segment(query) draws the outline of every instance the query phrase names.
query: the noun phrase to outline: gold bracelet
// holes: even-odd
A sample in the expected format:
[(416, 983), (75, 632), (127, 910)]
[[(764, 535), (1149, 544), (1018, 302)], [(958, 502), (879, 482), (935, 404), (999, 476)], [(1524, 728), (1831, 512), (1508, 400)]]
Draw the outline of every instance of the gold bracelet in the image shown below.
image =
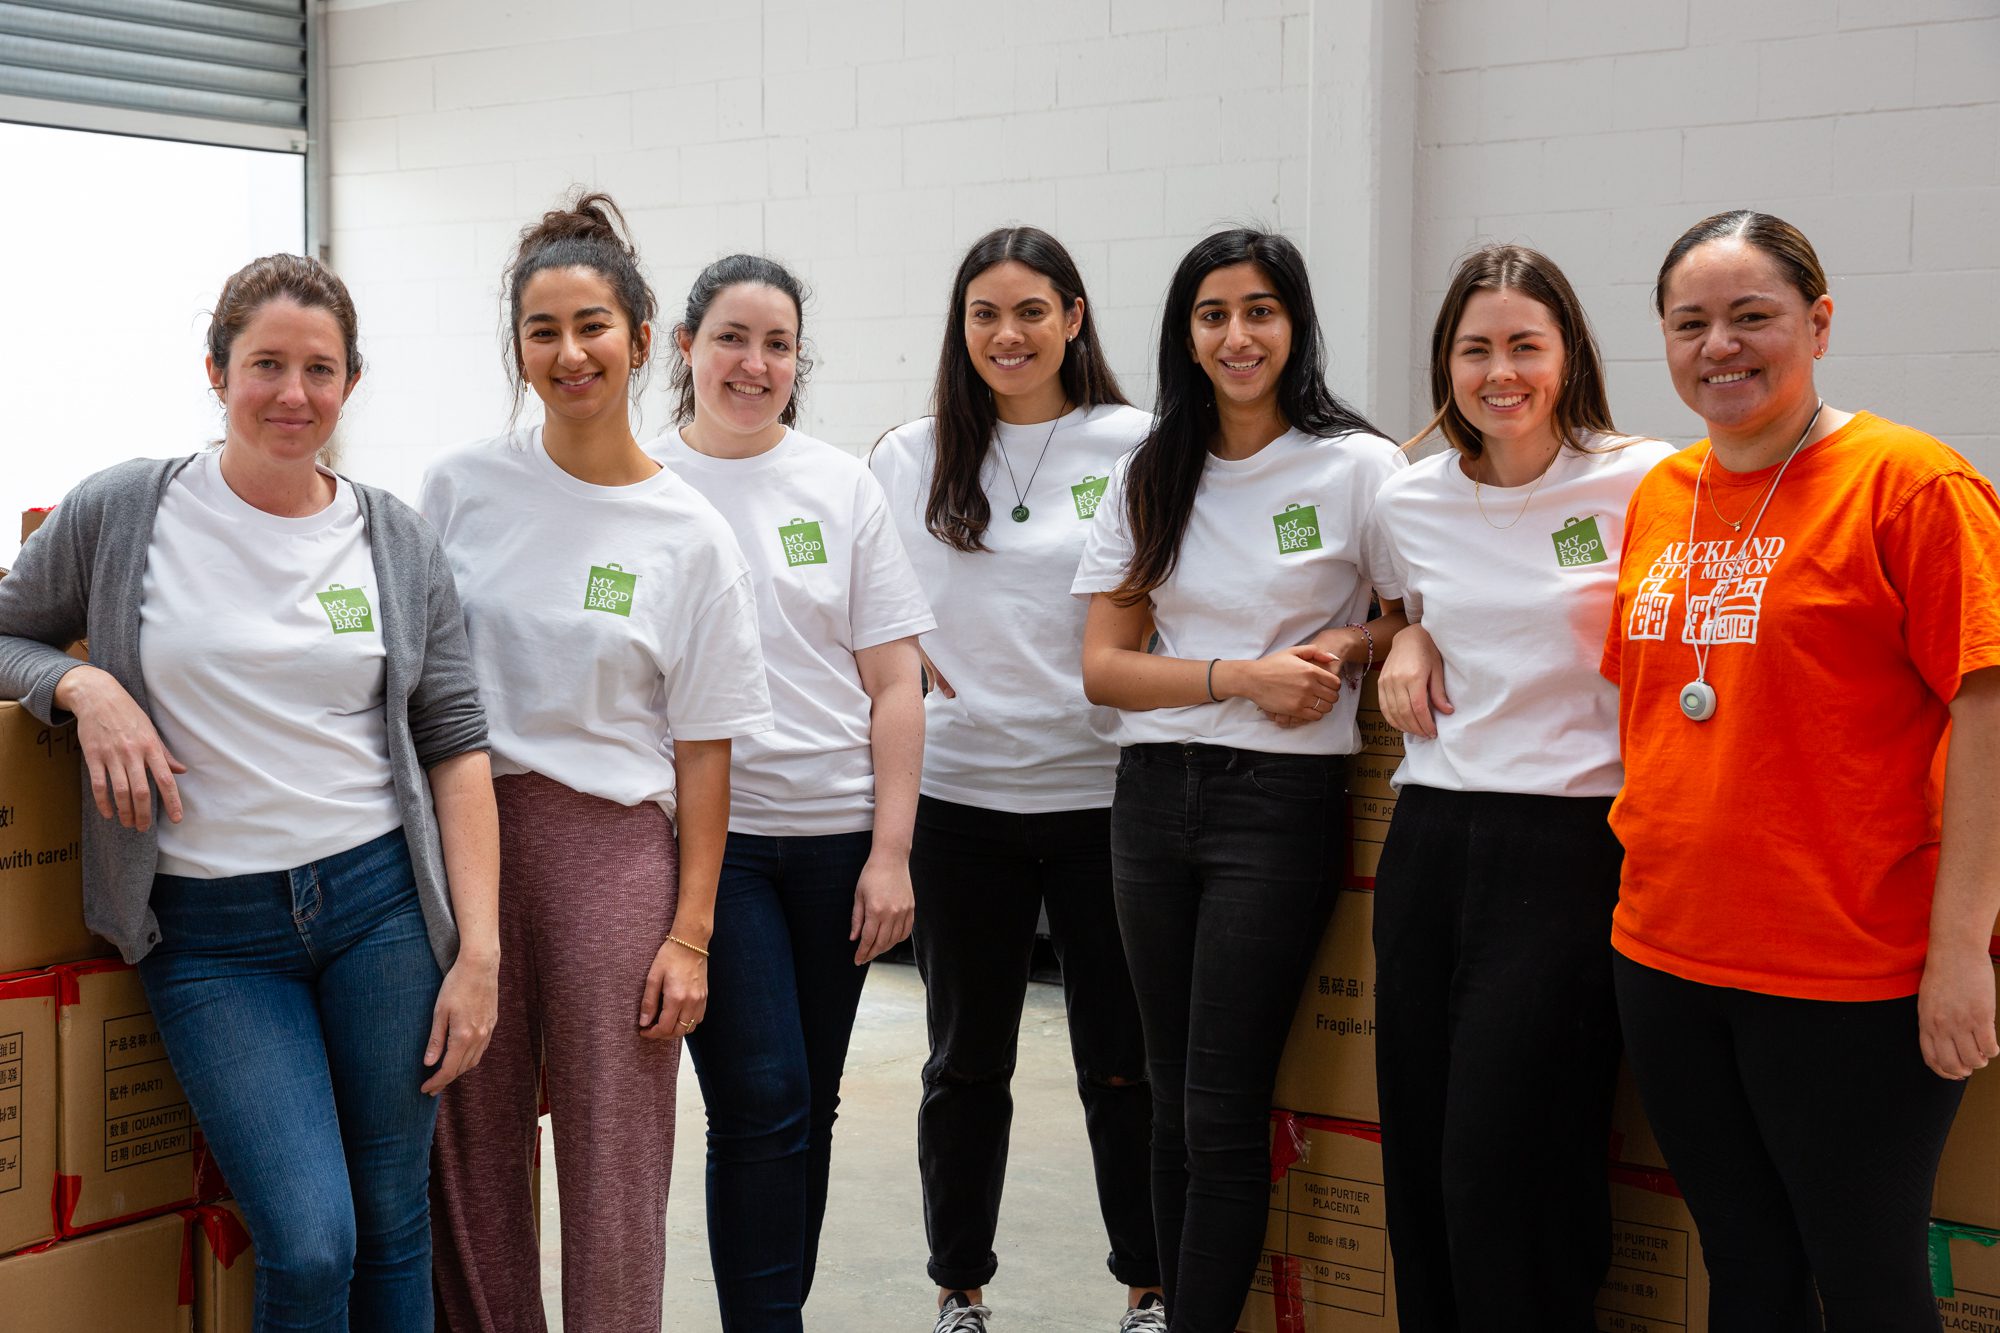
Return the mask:
[(708, 959), (710, 955), (708, 949), (698, 946), (669, 932), (665, 937), (667, 942), (677, 944), (699, 955), (704, 959)]

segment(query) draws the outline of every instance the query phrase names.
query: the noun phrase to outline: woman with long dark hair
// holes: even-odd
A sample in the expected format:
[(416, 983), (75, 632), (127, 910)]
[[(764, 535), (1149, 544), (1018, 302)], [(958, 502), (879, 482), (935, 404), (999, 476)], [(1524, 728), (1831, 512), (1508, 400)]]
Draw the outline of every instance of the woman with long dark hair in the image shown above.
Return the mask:
[(1089, 599), (1082, 676), (1091, 702), (1117, 709), (1114, 733), (1122, 748), (1111, 825), (1117, 909), (1142, 1013), (1153, 1098), (1153, 1203), (1172, 1330), (1227, 1333), (1241, 1308), (1263, 1236), (1268, 1195), (1268, 1115), (1276, 1068), (1343, 850), (1344, 757), (1358, 749), (1354, 689), (1343, 687), (1343, 670), (1365, 671), (1404, 622), (1395, 602), (1370, 621), (1372, 573), (1363, 556), (1363, 534), (1379, 483), (1401, 464), (1396, 448), (1326, 387), (1322, 344), (1302, 255), (1275, 233), (1235, 229), (1199, 241), (1175, 270), (1161, 320), (1156, 427), (1114, 474), (1072, 588)]
[[(1668, 444), (1616, 435), (1597, 350), (1580, 300), (1555, 263), (1528, 247), (1494, 244), (1467, 256), (1448, 285), (1431, 336), (1430, 384), (1436, 416), (1412, 445), (1439, 430), (1451, 447), (1389, 477), (1378, 494), (1370, 532), (1371, 563), (1385, 591), (1403, 596), (1416, 623), (1397, 639), (1380, 674), (1381, 711), (1406, 737), (1406, 756), (1393, 779), (1400, 793), (1376, 877), (1377, 1055), (1388, 1216), (1401, 1323), (1411, 1333), (1587, 1333), (1609, 1256), (1610, 1215), (1604, 1161), (1619, 1037), (1607, 938), (1623, 852), (1606, 819), (1620, 782), (1616, 690), (1596, 671), (1615, 589), (1626, 502), (1649, 469), (1674, 452)], [(1514, 1241), (1503, 1248), (1483, 1243), (1497, 1209), (1511, 1216)]]
[(453, 1333), (535, 1333), (545, 1326), (528, 1165), (535, 1145), (537, 1078), (546, 1085), (560, 1176), (564, 1323), (594, 1333), (657, 1333), (681, 1043), (706, 1014), (709, 951), (728, 820), (731, 740), (772, 727), (750, 574), (726, 523), (689, 484), (644, 453), (633, 434), (631, 404), (651, 356), (654, 299), (615, 203), (590, 193), (524, 227), (503, 281), (508, 313), (506, 361), (517, 395), (532, 388), (545, 420), (450, 454), (426, 473), (421, 498), (460, 583), (478, 678), (492, 728), (502, 852), (500, 1008), (506, 1023), (487, 1063), (440, 1110), (436, 1157), (438, 1303)]
[(730, 525), (753, 575), (765, 669), (779, 725), (733, 745), (731, 808), (710, 950), (711, 986), (707, 1017), (689, 1039), (708, 1122), (707, 1224), (724, 1333), (796, 1333), (812, 1283), (827, 1198), (832, 1136), (843, 1068), (869, 961), (908, 936), (913, 908), (908, 859), (924, 738), (917, 635), (934, 625), (879, 487), (859, 459), (793, 428), (810, 359), (803, 352), (803, 286), (784, 265), (740, 253), (714, 262), (695, 278), (674, 334), (677, 427), (648, 448), (712, 503)]
[(1798, 229), (1771, 215), (1738, 209), (1699, 221), (1668, 249), (1653, 292), (1674, 387), (1710, 434), (1650, 473), (1633, 494), (1603, 672), (1617, 686), (1625, 782), (1610, 819), (1626, 850), (1611, 936), (1615, 985), (1630, 1064), (1651, 1124), (1701, 1234), (1715, 1333), (1816, 1330), (1916, 1333), (1941, 1327), (1927, 1272), (1927, 1220), (1940, 1154), (1967, 1076), (2000, 1054), (1989, 946), (2000, 888), (2000, 506), (1991, 483), (1946, 444), (1913, 428), (1825, 403), (1814, 381), (1832, 337), (1834, 303), (1815, 249)]
[(871, 457), (939, 625), (922, 638), (930, 681), (924, 768), (911, 860), (917, 910), (913, 947), (925, 982), (932, 1049), (924, 1069), (918, 1140), (932, 1278), (939, 1288), (941, 1333), (981, 1333), (988, 1313), (981, 1290), (997, 1269), (994, 1246), (1012, 1110), (1009, 1087), (1039, 917), (1045, 910), (1063, 975), (1073, 1051), (1114, 1275), (1127, 1286), (1126, 1333), (1158, 1327), (1156, 1255), (1144, 1164), (1148, 1109), (1141, 1030), (1112, 903), (1108, 821), (1115, 749), (1095, 731), (1078, 670), (1083, 608), (1066, 594), (1114, 461), (1144, 437), (1150, 419), (1127, 404), (1104, 358), (1075, 263), (1053, 236), (1029, 226), (984, 235), (962, 260), (952, 285), (931, 416), (888, 432)]

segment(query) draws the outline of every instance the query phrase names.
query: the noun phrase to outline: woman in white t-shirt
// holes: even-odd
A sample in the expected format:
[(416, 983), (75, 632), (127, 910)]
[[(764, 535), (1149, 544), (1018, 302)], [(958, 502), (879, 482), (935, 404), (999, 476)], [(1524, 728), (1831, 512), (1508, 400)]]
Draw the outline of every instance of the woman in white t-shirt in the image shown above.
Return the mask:
[(1142, 1035), (1112, 901), (1108, 822), (1115, 752), (1083, 697), (1078, 665), (1083, 609), (1065, 594), (1114, 462), (1145, 435), (1150, 418), (1127, 405), (1104, 358), (1075, 263), (1055, 238), (1031, 226), (993, 230), (970, 247), (953, 281), (930, 416), (886, 433), (870, 459), (939, 624), (923, 640), (928, 678), (926, 753), (911, 861), (917, 904), (914, 950), (924, 980), (932, 1050), (924, 1069), (918, 1147), (932, 1279), (939, 1287), (941, 1333), (980, 1333), (988, 1314), (981, 1291), (999, 1264), (993, 1249), (1006, 1162), (1018, 1027), (1042, 912), (1061, 964), (1072, 1048), (1114, 1276), (1126, 1285), (1129, 1330), (1157, 1329), (1157, 1254), (1150, 1217), (1145, 1142), (1148, 1112)]
[(792, 429), (809, 360), (801, 353), (803, 292), (797, 277), (770, 259), (739, 254), (712, 263), (695, 280), (675, 334), (677, 426), (648, 449), (710, 501), (729, 524), (751, 569), (776, 729), (740, 741), (731, 752), (732, 801), (711, 944), (708, 1015), (689, 1040), (708, 1120), (707, 1225), (718, 1302), (725, 1333), (799, 1331), (819, 1248), (841, 1074), (869, 961), (908, 936), (913, 912), (908, 857), (924, 743), (918, 639), (935, 625), (876, 480), (855, 456)]
[(541, 399), (546, 420), (447, 456), (426, 474), (421, 498), (457, 574), (481, 692), (490, 720), (502, 847), (500, 1010), (507, 1035), (441, 1110), (436, 1155), (438, 1304), (452, 1330), (541, 1328), (540, 1267), (527, 1170), (535, 1148), (538, 1069), (545, 1080), (561, 1177), (564, 1322), (597, 1333), (658, 1333), (679, 1047), (706, 1011), (708, 948), (728, 817), (731, 740), (772, 727), (750, 576), (727, 525), (694, 489), (643, 451), (632, 433), (629, 400), (649, 356), (655, 304), (611, 200), (593, 193), (525, 228), (506, 276), (512, 373)]
[[(1616, 437), (1591, 329), (1574, 291), (1554, 263), (1527, 247), (1496, 244), (1466, 258), (1448, 287), (1432, 333), (1431, 388), (1437, 415), (1417, 440), (1439, 429), (1451, 447), (1389, 478), (1377, 497), (1369, 548), (1385, 592), (1403, 596), (1414, 621), (1389, 653), (1379, 683), (1384, 717), (1406, 733), (1406, 756), (1393, 780), (1400, 795), (1376, 878), (1377, 1054), (1389, 1221), (1401, 1318), (1414, 1330), (1588, 1330), (1610, 1251), (1604, 1154), (1619, 1041), (1608, 938), (1623, 852), (1606, 819), (1621, 782), (1615, 689), (1597, 671), (1615, 590), (1627, 499), (1671, 445)], [(1491, 1218), (1504, 1209), (1512, 1229), (1508, 1246), (1490, 1244)]]
[(1342, 689), (1341, 669), (1364, 670), (1404, 622), (1393, 601), (1370, 622), (1372, 574), (1361, 541), (1377, 487), (1401, 462), (1395, 448), (1325, 386), (1322, 344), (1302, 256), (1283, 236), (1239, 228), (1199, 241), (1175, 270), (1162, 313), (1156, 429), (1115, 471), (1072, 587), (1089, 602), (1081, 673), (1091, 701), (1117, 709), (1114, 735), (1122, 747), (1111, 826), (1117, 909), (1142, 1013), (1153, 1096), (1153, 1202), (1172, 1329), (1216, 1333), (1233, 1329), (1261, 1247), (1268, 1201), (1268, 1112), (1279, 1056), (1342, 859), (1345, 757), (1358, 748), (1353, 689)]

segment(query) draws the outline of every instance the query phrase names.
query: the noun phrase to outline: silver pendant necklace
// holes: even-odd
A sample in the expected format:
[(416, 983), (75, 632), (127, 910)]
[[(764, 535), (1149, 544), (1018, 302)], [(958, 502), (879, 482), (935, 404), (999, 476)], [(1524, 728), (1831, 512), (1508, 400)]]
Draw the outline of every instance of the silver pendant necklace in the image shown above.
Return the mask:
[(1068, 406), (1066, 399), (1062, 410), (1052, 422), (1026, 488), (1021, 487), (1015, 477), (1005, 445), (996, 436), (995, 440), (1005, 464), (1011, 485), (1015, 491), (1017, 502), (1011, 511), (1011, 518), (1018, 523), (1025, 523), (1032, 513), (1025, 503), (1025, 495), (1032, 487), (1059, 424), (1067, 414)]
[[(1696, 655), (1697, 671), (1695, 678), (1682, 687), (1679, 693), (1679, 708), (1689, 720), (1699, 724), (1714, 716), (1718, 706), (1717, 691), (1705, 679), (1708, 656), (1713, 646), (1714, 610), (1712, 606), (1699, 632), (1694, 632), (1692, 596), (1695, 526), (1699, 511), (1702, 484), (1714, 449), (1712, 444), (1697, 473), (1691, 510), (1687, 551), (1688, 566), (1683, 589), (1687, 599), (1684, 615)], [(1739, 552), (1748, 549), (1790, 463), (1804, 445), (1823, 410), (1824, 404), (1821, 398), (1803, 432), (1785, 458), (1765, 493), (1748, 533), (1738, 544)]]

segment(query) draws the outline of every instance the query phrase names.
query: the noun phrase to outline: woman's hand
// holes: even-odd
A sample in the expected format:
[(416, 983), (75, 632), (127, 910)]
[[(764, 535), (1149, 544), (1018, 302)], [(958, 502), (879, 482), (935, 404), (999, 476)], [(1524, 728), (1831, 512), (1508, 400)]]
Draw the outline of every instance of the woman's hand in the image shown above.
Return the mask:
[(152, 789), (148, 779), (159, 788), (161, 807), (169, 821), (181, 822), (182, 806), (174, 776), (189, 770), (167, 751), (151, 721), (116, 678), (100, 668), (84, 665), (69, 670), (60, 678), (53, 696), (56, 706), (77, 716), (77, 739), (82, 749), (97, 809), (102, 816), (117, 819), (123, 826), (143, 831), (152, 825)]
[(1216, 663), (1213, 670), (1213, 693), (1220, 697), (1244, 697), (1275, 720), (1315, 722), (1327, 715), (1340, 694), (1339, 657), (1310, 644), (1284, 648), (1256, 660), (1224, 660)]
[(851, 919), (850, 940), (858, 941), (855, 965), (864, 965), (910, 936), (914, 917), (914, 899), (907, 856), (871, 855), (864, 867), (857, 884)]
[(2000, 1054), (2000, 1041), (1996, 1041), (1995, 1022), (1996, 999), (1994, 963), (1983, 948), (1938, 949), (1934, 943), (1927, 957), (1918, 995), (1920, 1045), (1926, 1064), (1940, 1077), (1962, 1081)]
[(435, 1006), (431, 1031), (424, 1055), (425, 1067), (437, 1066), (436, 1072), (420, 1086), (422, 1092), (434, 1096), (478, 1064), (488, 1046), (497, 1017), (498, 954), (477, 958), (463, 948), (443, 981)]
[(708, 991), (707, 957), (673, 940), (667, 940), (657, 952), (645, 982), (638, 1019), (642, 1037), (657, 1040), (677, 1040), (690, 1034), (705, 1015)]
[(926, 691), (937, 690), (947, 699), (956, 698), (954, 690), (946, 678), (941, 674), (928, 656), (919, 648), (920, 664), (927, 682)]
[(1420, 624), (1412, 624), (1397, 635), (1384, 662), (1378, 683), (1378, 698), (1384, 718), (1400, 731), (1435, 740), (1437, 732), (1433, 712), (1450, 715), (1454, 710), (1445, 688), (1445, 664), (1434, 642)]

